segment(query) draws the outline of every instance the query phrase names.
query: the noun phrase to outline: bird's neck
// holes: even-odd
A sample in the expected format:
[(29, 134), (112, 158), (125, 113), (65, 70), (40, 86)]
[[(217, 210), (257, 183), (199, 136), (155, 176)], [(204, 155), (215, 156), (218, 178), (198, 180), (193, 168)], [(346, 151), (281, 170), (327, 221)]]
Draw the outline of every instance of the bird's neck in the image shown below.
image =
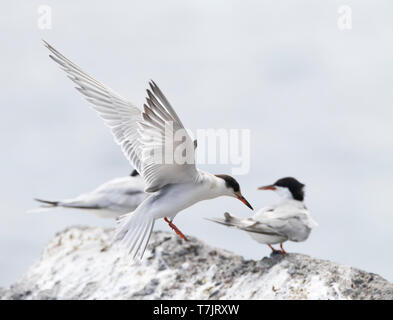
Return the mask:
[(278, 201), (278, 205), (289, 205), (299, 207), (303, 207), (305, 206), (303, 201), (300, 201), (293, 198), (281, 198), (279, 202)]
[(219, 178), (212, 174), (208, 172), (200, 170), (198, 170), (199, 172), (199, 179), (198, 183), (202, 184), (204, 189), (206, 189), (207, 193), (209, 194), (209, 198), (215, 198), (223, 195), (223, 190), (225, 183), (224, 179)]

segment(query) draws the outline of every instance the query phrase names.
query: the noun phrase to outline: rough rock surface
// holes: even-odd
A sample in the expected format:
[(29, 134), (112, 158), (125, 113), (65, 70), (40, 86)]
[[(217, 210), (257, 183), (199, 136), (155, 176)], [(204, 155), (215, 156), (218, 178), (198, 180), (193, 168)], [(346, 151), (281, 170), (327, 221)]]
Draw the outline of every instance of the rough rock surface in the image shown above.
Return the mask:
[(110, 241), (113, 230), (83, 227), (72, 227), (56, 235), (47, 246), (38, 261), (32, 265), (19, 281), (6, 290), (0, 288), (0, 298), (5, 299), (393, 299), (393, 285), (376, 274), (368, 273), (351, 267), (309, 257), (305, 255), (292, 253), (287, 255), (276, 254), (258, 261), (248, 260), (227, 251), (211, 247), (192, 237), (189, 242), (184, 242), (172, 233), (154, 232), (142, 262), (131, 263), (122, 248), (111, 246)]

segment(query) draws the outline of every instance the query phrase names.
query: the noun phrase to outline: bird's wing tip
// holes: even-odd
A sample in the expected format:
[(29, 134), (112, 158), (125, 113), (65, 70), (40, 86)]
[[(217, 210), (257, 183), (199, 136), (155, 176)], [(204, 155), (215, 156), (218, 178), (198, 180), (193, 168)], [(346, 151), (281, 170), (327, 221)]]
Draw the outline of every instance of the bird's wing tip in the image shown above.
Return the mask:
[(208, 221), (209, 221), (221, 224), (225, 224), (227, 221), (226, 219), (220, 218), (214, 218), (216, 217), (211, 218), (205, 217), (204, 219)]

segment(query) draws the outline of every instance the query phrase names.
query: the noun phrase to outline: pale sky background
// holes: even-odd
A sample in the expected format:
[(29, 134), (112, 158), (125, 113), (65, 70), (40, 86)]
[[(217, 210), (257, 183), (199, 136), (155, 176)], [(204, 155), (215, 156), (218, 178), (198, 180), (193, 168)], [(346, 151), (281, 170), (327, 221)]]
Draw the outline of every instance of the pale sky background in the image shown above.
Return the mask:
[[(78, 212), (65, 211), (27, 215), (26, 210), (35, 207), (33, 197), (56, 199), (74, 196), (116, 176), (126, 175), (132, 170), (106, 128), (58, 67), (50, 59), (40, 39), (45, 39), (86, 71), (138, 105), (143, 105), (148, 79), (153, 79), (160, 85), (186, 126), (193, 130), (200, 128), (245, 128), (251, 130), (251, 169), (248, 175), (238, 176), (244, 194), (256, 209), (278, 200), (273, 193), (256, 191), (256, 187), (291, 174), (307, 185), (305, 202), (320, 225), (305, 243), (286, 243), (286, 250), (331, 260), (377, 273), (393, 282), (393, 215), (391, 203), (393, 187), (393, 59), (393, 1), (216, 1), (120, 1), (103, 3), (96, 1), (9, 1), (2, 2), (0, 42), (1, 46), (0, 102), (2, 109), (0, 142), (2, 147), (0, 221), (0, 286), (6, 287), (16, 280), (40, 254), (44, 246), (55, 233), (71, 225), (113, 226), (114, 222)], [(245, 234), (205, 221), (203, 217), (221, 216), (225, 211), (247, 218), (252, 212), (233, 198), (220, 198), (198, 204), (177, 215), (176, 223), (185, 233), (199, 238), (211, 245), (227, 249), (248, 258), (259, 259), (270, 253), (270, 249), (254, 242)], [(342, 31), (337, 27), (338, 7), (344, 4), (352, 8), (353, 30)], [(39, 30), (37, 9), (42, 3), (52, 7), (52, 30)], [(230, 166), (213, 165), (201, 167), (215, 173), (230, 173)], [(162, 222), (155, 227), (170, 231)]]

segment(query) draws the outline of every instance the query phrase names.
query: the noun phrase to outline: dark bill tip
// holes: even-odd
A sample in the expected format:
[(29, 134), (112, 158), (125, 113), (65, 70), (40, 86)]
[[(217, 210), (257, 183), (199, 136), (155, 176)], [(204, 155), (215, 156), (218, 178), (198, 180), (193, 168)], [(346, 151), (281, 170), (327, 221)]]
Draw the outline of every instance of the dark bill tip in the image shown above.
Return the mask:
[(243, 196), (239, 196), (238, 199), (241, 201), (248, 207), (252, 210), (254, 210), (252, 206), (250, 204)]

